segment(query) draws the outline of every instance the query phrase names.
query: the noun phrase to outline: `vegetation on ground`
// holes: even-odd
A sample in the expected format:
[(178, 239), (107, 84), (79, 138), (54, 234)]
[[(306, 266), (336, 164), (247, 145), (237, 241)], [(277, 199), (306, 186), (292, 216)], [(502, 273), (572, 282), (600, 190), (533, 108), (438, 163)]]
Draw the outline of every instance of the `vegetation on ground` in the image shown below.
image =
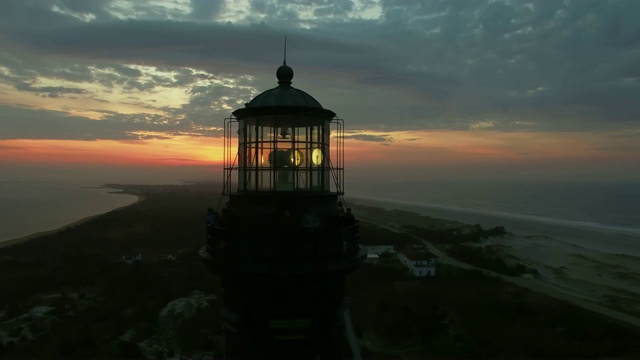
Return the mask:
[(479, 224), (471, 226), (464, 226), (441, 228), (433, 228), (421, 226), (409, 225), (402, 226), (405, 230), (430, 242), (442, 245), (454, 245), (464, 243), (480, 243), (482, 239), (497, 236), (504, 236), (508, 233), (505, 228), (501, 226), (497, 226), (493, 228), (487, 229), (482, 228)]
[[(123, 186), (117, 187), (146, 197), (140, 203), (105, 214), (82, 224), (0, 251), (0, 357), (12, 358), (51, 357), (101, 357), (106, 358), (221, 357), (223, 343), (222, 320), (218, 313), (220, 281), (201, 264), (196, 250), (204, 243), (206, 207), (218, 204), (217, 186), (195, 184), (186, 186)], [(473, 356), (500, 357), (640, 357), (640, 331), (619, 325), (576, 307), (514, 286), (473, 271), (463, 271), (450, 266), (439, 266), (436, 278), (411, 278), (394, 257), (382, 256), (379, 265), (364, 264), (346, 280), (347, 298), (365, 358), (469, 357)], [(409, 242), (410, 235), (394, 233), (367, 223), (361, 223), (361, 239), (368, 241), (379, 236), (382, 242)], [(170, 314), (172, 305), (196, 304), (181, 321), (168, 321), (162, 314)], [(121, 259), (142, 253), (143, 260), (129, 265)], [(176, 256), (176, 261), (166, 260), (169, 254)]]
[(440, 266), (437, 277), (415, 278), (400, 269), (366, 264), (348, 279), (347, 290), (349, 303), (365, 355), (371, 358), (493, 357), (518, 358), (547, 357), (561, 358), (568, 357), (619, 357), (634, 358), (640, 356), (640, 346), (635, 342), (639, 332), (572, 305), (484, 275), (480, 271), (464, 270), (450, 266)]
[(503, 252), (501, 246), (480, 246), (469, 244), (456, 244), (447, 248), (447, 255), (468, 264), (505, 275), (512, 276), (519, 276), (525, 274), (540, 275), (536, 269), (516, 261), (510, 262), (506, 260), (507, 256)]

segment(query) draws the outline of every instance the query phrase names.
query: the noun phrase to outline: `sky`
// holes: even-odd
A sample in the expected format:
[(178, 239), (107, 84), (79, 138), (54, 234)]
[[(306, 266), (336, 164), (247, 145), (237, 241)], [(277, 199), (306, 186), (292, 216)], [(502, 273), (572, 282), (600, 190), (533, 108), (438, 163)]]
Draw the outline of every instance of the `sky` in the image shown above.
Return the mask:
[(356, 181), (479, 179), (521, 179), (640, 182), (640, 12), (640, 0), (333, 0), (4, 0), (0, 2), (0, 180), (63, 179), (69, 177), (99, 181), (171, 182), (219, 177), (222, 154), (222, 128), (224, 119), (258, 94), (278, 85), (274, 73), (283, 60), (283, 38), (287, 35), (287, 64), (294, 69), (293, 86), (307, 92), (345, 121), (346, 179)]

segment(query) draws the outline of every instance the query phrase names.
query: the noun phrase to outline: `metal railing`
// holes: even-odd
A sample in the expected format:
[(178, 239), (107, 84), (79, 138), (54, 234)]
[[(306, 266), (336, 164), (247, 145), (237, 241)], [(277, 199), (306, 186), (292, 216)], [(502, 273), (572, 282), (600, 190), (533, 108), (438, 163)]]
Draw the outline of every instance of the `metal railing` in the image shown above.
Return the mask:
[(224, 142), (223, 165), (223, 194), (228, 196), (231, 192), (231, 185), (233, 181), (232, 177), (234, 168), (237, 169), (236, 164), (238, 157), (237, 144), (233, 145), (233, 140), (238, 138), (234, 134), (237, 130), (238, 119), (232, 116), (224, 119)]
[(326, 261), (348, 259), (357, 255), (359, 248), (359, 223), (357, 222), (352, 225), (340, 226), (334, 228), (300, 229), (267, 237), (261, 235), (248, 233), (240, 234), (232, 228), (221, 228), (207, 227), (207, 245), (213, 254), (214, 258), (224, 259), (233, 258), (245, 258), (253, 261), (302, 262), (312, 260)]

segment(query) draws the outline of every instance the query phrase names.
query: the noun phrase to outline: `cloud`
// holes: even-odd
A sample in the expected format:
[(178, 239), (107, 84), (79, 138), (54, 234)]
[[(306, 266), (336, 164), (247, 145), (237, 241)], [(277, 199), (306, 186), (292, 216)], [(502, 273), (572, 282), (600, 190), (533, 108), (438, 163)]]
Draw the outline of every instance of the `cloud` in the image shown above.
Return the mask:
[(496, 122), (487, 120), (485, 121), (479, 121), (472, 124), (469, 128), (469, 129), (474, 130), (478, 130), (495, 128), (496, 126)]
[(374, 142), (383, 143), (389, 143), (393, 141), (392, 136), (388, 135), (360, 134), (354, 134), (352, 135), (344, 135), (345, 140), (346, 139), (354, 139), (360, 141)]
[(191, 0), (191, 15), (194, 19), (199, 20), (212, 20), (217, 15), (218, 15), (225, 1), (217, 0)]
[[(637, 127), (640, 116), (640, 51), (640, 17), (640, 1), (527, 1), (452, 0), (312, 1), (251, 1), (246, 9), (230, 1), (157, 1), (153, 2), (113, 1), (22, 1), (0, 2), (0, 81), (24, 92), (56, 96), (96, 96), (101, 99), (120, 92), (139, 97), (152, 109), (202, 126), (240, 106), (261, 91), (275, 86), (274, 72), (282, 57), (282, 36), (287, 33), (289, 45), (288, 63), (295, 68), (294, 86), (302, 88), (347, 119), (351, 128), (395, 130), (478, 128), (477, 119), (492, 119), (494, 131), (558, 131)], [(163, 105), (161, 94), (167, 89), (179, 89), (186, 97), (181, 105)], [(59, 86), (42, 85), (41, 78), (64, 82)], [(164, 132), (163, 123), (151, 121), (149, 126)], [(226, 82), (234, 78), (242, 79), (241, 84)], [(148, 97), (157, 94), (157, 106)], [(215, 82), (224, 86), (209, 89)]]
[(125, 114), (104, 112), (106, 116), (101, 120), (94, 120), (80, 116), (71, 116), (61, 111), (34, 109), (0, 104), (0, 140), (17, 139), (88, 140), (129, 140), (166, 139), (179, 135), (218, 137), (223, 135), (220, 129), (213, 126), (203, 126), (192, 121), (176, 119), (169, 114), (164, 115), (139, 113), (135, 114)]
[(637, 154), (640, 149), (639, 145), (623, 144), (617, 144), (619, 145), (603, 146), (591, 147), (584, 150), (588, 152), (594, 152), (592, 151), (603, 153), (630, 153)]
[(28, 83), (20, 83), (14, 86), (16, 89), (22, 91), (38, 93), (51, 98), (56, 98), (62, 95), (67, 94), (85, 94), (88, 92), (84, 89), (78, 88), (70, 88), (59, 86), (34, 86)]

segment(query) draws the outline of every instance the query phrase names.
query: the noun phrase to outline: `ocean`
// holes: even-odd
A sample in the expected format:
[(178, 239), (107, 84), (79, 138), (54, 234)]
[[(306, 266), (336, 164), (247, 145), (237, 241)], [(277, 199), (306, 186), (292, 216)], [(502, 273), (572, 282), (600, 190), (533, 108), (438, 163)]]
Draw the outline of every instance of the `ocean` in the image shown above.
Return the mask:
[[(640, 184), (574, 183), (563, 182), (439, 181), (417, 182), (406, 181), (394, 183), (346, 183), (347, 199), (376, 199), (408, 206), (445, 210), (459, 221), (472, 221), (476, 218), (488, 219), (495, 224), (500, 224), (501, 219), (516, 219), (549, 224), (608, 230), (640, 235)], [(112, 190), (79, 183), (35, 181), (31, 182), (0, 182), (0, 242), (62, 227), (88, 216), (100, 214), (137, 201), (135, 196), (123, 194), (107, 194)]]
[(470, 214), (474, 213), (493, 217), (526, 220), (537, 222), (586, 228), (594, 228), (640, 234), (640, 183), (582, 183), (560, 182), (452, 181), (432, 181), (428, 182), (369, 183), (349, 184), (345, 190), (352, 198), (377, 199), (412, 206), (432, 207), (437, 209)]
[(36, 233), (56, 229), (72, 223), (86, 217), (100, 214), (135, 202), (137, 197), (126, 194), (109, 194), (112, 189), (96, 187), (82, 187), (94, 185), (67, 182), (28, 181), (30, 182), (0, 182), (0, 242), (30, 235)]

